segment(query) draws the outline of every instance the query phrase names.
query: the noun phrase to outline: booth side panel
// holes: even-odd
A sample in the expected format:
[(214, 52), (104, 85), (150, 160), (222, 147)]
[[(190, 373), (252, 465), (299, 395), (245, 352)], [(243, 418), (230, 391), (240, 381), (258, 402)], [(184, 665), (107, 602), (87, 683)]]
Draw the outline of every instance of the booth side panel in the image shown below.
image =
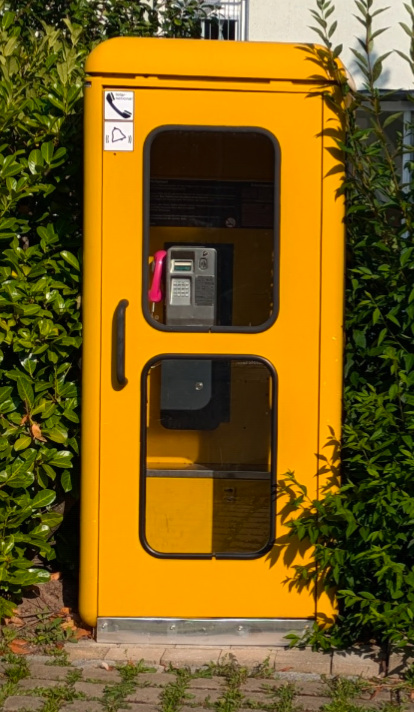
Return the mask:
[[(345, 230), (344, 226), (345, 208), (343, 195), (337, 195), (344, 179), (344, 165), (340, 162), (335, 137), (342, 138), (342, 130), (338, 116), (330, 109), (328, 103), (324, 101), (322, 179), (323, 192), (322, 202), (321, 299), (320, 366), (319, 442), (318, 453), (327, 459), (319, 459), (318, 488), (318, 498), (323, 499), (328, 489), (336, 488), (339, 484), (342, 401), (344, 281)], [(336, 603), (334, 592), (325, 592), (321, 574), (317, 589), (317, 619), (322, 625), (331, 623), (336, 613)], [(331, 149), (336, 149), (333, 155)]]
[(100, 83), (96, 81), (85, 88), (85, 98), (84, 203), (85, 207), (84, 220), (84, 251), (83, 314), (84, 334), (82, 364), (82, 407), (81, 512), (80, 591), (79, 605), (82, 619), (91, 626), (96, 626), (98, 599), (98, 542), (100, 418), (100, 356), (101, 334), (101, 287), (102, 183), (102, 93)]

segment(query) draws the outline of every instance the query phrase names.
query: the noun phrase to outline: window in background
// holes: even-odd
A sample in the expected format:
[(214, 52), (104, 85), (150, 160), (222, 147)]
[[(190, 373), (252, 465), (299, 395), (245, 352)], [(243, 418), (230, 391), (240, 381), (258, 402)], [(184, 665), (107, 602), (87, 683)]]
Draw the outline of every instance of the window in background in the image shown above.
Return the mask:
[[(409, 184), (411, 177), (411, 170), (409, 164), (413, 159), (414, 146), (413, 145), (413, 106), (411, 102), (402, 100), (400, 101), (388, 101), (382, 102), (383, 118), (385, 120), (395, 114), (400, 113), (401, 115), (389, 124), (385, 130), (391, 149), (397, 149), (400, 143), (402, 137), (405, 148), (404, 155), (400, 151), (395, 160), (398, 173), (401, 177), (404, 184)], [(362, 111), (357, 113), (357, 122), (362, 129), (370, 127), (369, 117)]]
[(211, 11), (211, 17), (202, 21), (202, 35), (204, 39), (217, 40), (235, 40), (242, 41), (247, 40), (247, 24), (248, 0), (212, 0), (211, 4), (217, 7)]

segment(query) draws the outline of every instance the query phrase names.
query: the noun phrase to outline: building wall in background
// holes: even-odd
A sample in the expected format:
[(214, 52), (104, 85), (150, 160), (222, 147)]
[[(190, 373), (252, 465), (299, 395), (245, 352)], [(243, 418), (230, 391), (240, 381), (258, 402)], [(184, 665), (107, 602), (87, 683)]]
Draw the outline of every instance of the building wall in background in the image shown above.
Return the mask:
[[(249, 0), (248, 17), (248, 36), (249, 41), (318, 42), (317, 35), (309, 27), (315, 24), (309, 10), (316, 8), (316, 0)], [(399, 49), (408, 54), (410, 40), (398, 23), (403, 22), (409, 23), (408, 16), (404, 7), (404, 0), (377, 0), (374, 5), (374, 9), (391, 6), (375, 19), (375, 28), (386, 27), (391, 28), (376, 40), (378, 55), (391, 50)], [(344, 49), (342, 60), (354, 78), (358, 87), (362, 87), (361, 76), (356, 66), (350, 47), (358, 48), (356, 37), (362, 37), (363, 29), (354, 16), (355, 8), (354, 0), (335, 0), (336, 10), (329, 20), (338, 19), (338, 27), (333, 39), (335, 45), (343, 43)], [(384, 72), (380, 86), (385, 89), (402, 90), (413, 90), (413, 78), (407, 63), (394, 52), (384, 62)]]

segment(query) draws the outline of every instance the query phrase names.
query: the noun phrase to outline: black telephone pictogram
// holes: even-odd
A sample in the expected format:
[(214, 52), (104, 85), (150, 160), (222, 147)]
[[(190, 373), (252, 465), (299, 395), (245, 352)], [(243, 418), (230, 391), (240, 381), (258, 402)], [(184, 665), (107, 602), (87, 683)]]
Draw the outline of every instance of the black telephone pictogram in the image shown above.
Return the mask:
[(131, 118), (132, 115), (130, 111), (126, 110), (121, 110), (116, 107), (114, 94), (111, 92), (106, 94), (106, 100), (114, 111), (119, 114), (122, 118), (127, 119)]

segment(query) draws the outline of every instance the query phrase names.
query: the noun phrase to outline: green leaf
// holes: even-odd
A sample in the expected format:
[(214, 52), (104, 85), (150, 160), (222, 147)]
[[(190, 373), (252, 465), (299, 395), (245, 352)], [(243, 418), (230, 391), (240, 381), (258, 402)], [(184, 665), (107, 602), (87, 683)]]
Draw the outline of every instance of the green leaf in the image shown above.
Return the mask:
[(64, 260), (77, 270), (81, 269), (79, 263), (78, 259), (70, 252), (66, 250), (60, 253)]
[(71, 452), (62, 450), (64, 451), (59, 451), (49, 460), (49, 464), (55, 467), (66, 469), (65, 468), (72, 468), (72, 463), (71, 461), (73, 456)]
[(55, 442), (60, 443), (66, 443), (68, 436), (67, 430), (60, 426), (54, 426), (56, 427), (45, 429), (43, 432), (47, 438)]
[(365, 349), (366, 347), (366, 340), (365, 333), (361, 331), (357, 330), (354, 330), (353, 334), (355, 343), (358, 347)]
[(9, 386), (4, 386), (0, 388), (0, 404), (6, 400), (7, 400), (13, 389)]
[(33, 509), (38, 509), (49, 505), (54, 502), (56, 498), (56, 494), (54, 491), (45, 489), (39, 492), (33, 499), (31, 504)]
[(54, 481), (56, 477), (56, 473), (55, 471), (49, 464), (43, 463), (42, 466), (43, 470), (52, 481)]
[(43, 166), (43, 159), (41, 151), (38, 149), (34, 149), (30, 154), (28, 159), (28, 163), (29, 169), (32, 174), (37, 174), (37, 169)]
[(22, 436), (15, 441), (14, 445), (14, 449), (17, 451), (23, 450), (30, 446), (31, 442), (31, 437), (29, 436)]
[(19, 395), (22, 400), (27, 403), (29, 407), (32, 407), (34, 402), (34, 394), (32, 386), (29, 380), (24, 377), (19, 376), (17, 380), (17, 387)]
[(27, 358), (21, 360), (22, 367), (31, 375), (29, 376), (33, 376), (35, 370), (37, 365), (37, 361), (38, 360), (27, 357)]
[(46, 512), (41, 515), (41, 521), (47, 525), (48, 527), (53, 528), (57, 526), (61, 523), (63, 519), (63, 515), (59, 513), (50, 511), (52, 512)]
[[(32, 485), (34, 481), (34, 474), (30, 471), (23, 471), (19, 465), (12, 465), (12, 471), (9, 475), (6, 482), (7, 486), (17, 488), (26, 488)], [(26, 466), (27, 467), (26, 463), (24, 463)]]
[(72, 490), (72, 481), (70, 473), (66, 470), (62, 473), (61, 480), (61, 485), (64, 491), (68, 492)]
[(18, 37), (16, 36), (12, 36), (7, 42), (5, 46), (3, 48), (3, 55), (4, 57), (8, 57), (13, 54), (14, 50), (15, 50), (18, 43)]
[(49, 164), (51, 161), (53, 157), (54, 149), (54, 145), (52, 141), (48, 141), (50, 142), (44, 143), (41, 146), (41, 153), (43, 158), (45, 162)]
[(13, 24), (15, 16), (15, 13), (10, 11), (5, 11), (3, 14), (1, 22), (3, 30), (6, 30)]

